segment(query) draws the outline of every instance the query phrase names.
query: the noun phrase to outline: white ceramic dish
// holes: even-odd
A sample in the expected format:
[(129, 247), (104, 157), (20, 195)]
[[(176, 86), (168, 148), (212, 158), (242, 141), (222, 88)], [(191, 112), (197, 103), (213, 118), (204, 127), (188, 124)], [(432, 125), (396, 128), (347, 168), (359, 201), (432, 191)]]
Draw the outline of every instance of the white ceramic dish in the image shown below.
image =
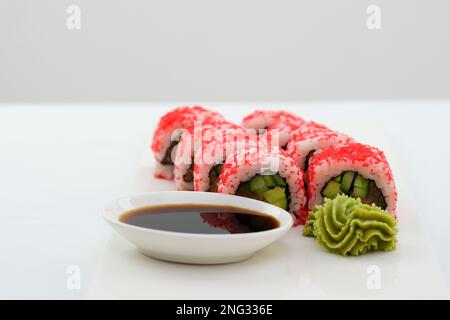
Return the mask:
[[(289, 213), (275, 206), (263, 202), (236, 196), (222, 194), (202, 192), (170, 191), (162, 191), (160, 192), (151, 192), (120, 198), (107, 204), (104, 210), (103, 215), (107, 222), (121, 235), (135, 245), (140, 252), (149, 256), (168, 261), (195, 264), (217, 264), (237, 262), (248, 258), (258, 251), (282, 237), (292, 226), (293, 222)], [(280, 222), (280, 226), (274, 229), (259, 232), (235, 234), (199, 234), (175, 232), (144, 228), (130, 225), (119, 221), (120, 215), (127, 211), (142, 207), (175, 204), (228, 205), (256, 211), (273, 217)]]

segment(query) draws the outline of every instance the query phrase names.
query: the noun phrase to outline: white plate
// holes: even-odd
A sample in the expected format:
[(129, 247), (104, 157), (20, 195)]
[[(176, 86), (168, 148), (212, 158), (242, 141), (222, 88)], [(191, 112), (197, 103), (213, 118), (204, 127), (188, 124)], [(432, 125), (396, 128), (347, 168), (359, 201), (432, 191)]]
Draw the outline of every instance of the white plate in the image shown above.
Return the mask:
[[(103, 214), (106, 221), (121, 235), (135, 245), (140, 252), (146, 255), (167, 261), (196, 264), (214, 264), (238, 262), (250, 257), (256, 252), (274, 242), (287, 233), (292, 226), (293, 221), (289, 213), (275, 206), (259, 201), (231, 195), (204, 192), (172, 191), (159, 191), (146, 193), (123, 197), (112, 201), (105, 206)], [(179, 205), (181, 204), (206, 205), (227, 205), (258, 212), (275, 218), (281, 224), (277, 228), (260, 232), (233, 234), (201, 234), (174, 232), (144, 228), (131, 225), (119, 221), (120, 216), (124, 213), (131, 210), (144, 207), (166, 205)]]
[[(449, 298), (449, 293), (436, 258), (423, 231), (415, 204), (414, 193), (405, 177), (401, 174), (402, 165), (396, 162), (395, 153), (390, 146), (389, 138), (382, 135), (384, 131), (380, 122), (370, 122), (346, 121), (344, 116), (342, 119), (316, 120), (325, 122), (331, 126), (352, 135), (357, 139), (380, 147), (387, 155), (396, 178), (399, 200), (398, 206), (399, 222), (398, 249), (392, 252), (379, 252), (356, 257), (344, 257), (329, 253), (318, 246), (313, 238), (306, 238), (301, 235), (302, 227), (294, 227), (280, 240), (255, 254), (252, 258), (236, 264), (205, 266), (174, 264), (147, 258), (140, 254), (126, 241), (114, 234), (102, 252), (87, 292), (87, 298), (184, 299), (287, 299), (375, 298), (379, 299), (396, 298)], [(174, 183), (153, 178), (153, 161), (150, 151), (146, 151), (138, 168), (133, 189), (129, 192), (140, 192), (164, 190), (174, 190)], [(249, 110), (237, 110), (225, 115), (232, 119), (237, 119)]]

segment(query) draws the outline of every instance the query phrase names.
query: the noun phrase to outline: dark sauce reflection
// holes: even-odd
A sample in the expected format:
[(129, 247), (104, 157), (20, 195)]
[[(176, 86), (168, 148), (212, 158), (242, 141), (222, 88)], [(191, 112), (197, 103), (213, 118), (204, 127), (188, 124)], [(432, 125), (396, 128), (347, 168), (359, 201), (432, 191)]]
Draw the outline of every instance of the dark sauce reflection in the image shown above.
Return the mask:
[[(187, 205), (174, 205), (145, 207), (136, 209), (126, 212), (120, 216), (119, 221), (135, 226), (152, 229), (185, 233), (208, 234), (218, 234), (241, 233), (256, 232), (274, 229), (280, 226), (279, 221), (275, 218), (256, 211), (253, 211), (231, 206), (209, 205)], [(210, 214), (212, 219), (220, 213), (230, 215), (241, 227), (231, 231), (224, 228), (212, 226), (204, 221)]]

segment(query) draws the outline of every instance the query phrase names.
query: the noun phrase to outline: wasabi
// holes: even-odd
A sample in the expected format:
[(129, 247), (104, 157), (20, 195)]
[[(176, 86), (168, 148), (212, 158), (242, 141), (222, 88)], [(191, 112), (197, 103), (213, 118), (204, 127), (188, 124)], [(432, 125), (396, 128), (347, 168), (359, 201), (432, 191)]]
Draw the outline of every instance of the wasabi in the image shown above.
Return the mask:
[(396, 235), (398, 231), (397, 222), (394, 217), (384, 210), (374, 205), (363, 204), (360, 199), (352, 198), (341, 194), (332, 199), (325, 199), (325, 204), (316, 206), (314, 210), (309, 213), (308, 219), (303, 231), (303, 236), (314, 236), (319, 244), (331, 252), (346, 256), (347, 255), (355, 256), (366, 253), (370, 251), (388, 251), (396, 249)]

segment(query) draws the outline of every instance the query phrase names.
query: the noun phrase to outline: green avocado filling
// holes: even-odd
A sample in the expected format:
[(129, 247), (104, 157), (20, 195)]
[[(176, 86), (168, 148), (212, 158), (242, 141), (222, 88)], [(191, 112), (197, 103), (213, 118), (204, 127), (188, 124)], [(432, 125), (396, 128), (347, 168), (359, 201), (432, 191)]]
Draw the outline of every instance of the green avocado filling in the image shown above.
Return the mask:
[[(253, 178), (246, 182), (241, 183), (236, 191), (236, 195), (261, 200), (279, 207), (285, 210), (288, 210), (288, 204), (289, 192), (285, 180), (278, 174), (274, 174), (272, 175), (255, 175)], [(210, 183), (209, 192), (218, 192), (218, 185), (223, 165), (220, 164), (213, 167), (209, 173)]]
[(240, 184), (235, 194), (238, 195), (263, 201), (279, 207), (285, 210), (289, 209), (288, 208), (288, 194), (287, 185), (284, 179), (278, 174), (272, 175), (257, 175), (248, 181)]
[(360, 199), (351, 198), (345, 195), (339, 194), (333, 199), (325, 199), (324, 205), (318, 205), (314, 210), (309, 213), (308, 219), (303, 231), (303, 236), (314, 236), (319, 244), (331, 252), (343, 255), (357, 256), (372, 251), (388, 251), (396, 249), (396, 235), (398, 231), (396, 219), (386, 211), (374, 205), (363, 204)]
[(340, 175), (332, 178), (324, 187), (321, 193), (324, 198), (334, 199), (339, 194), (344, 194), (352, 197), (361, 199), (362, 203), (369, 204), (374, 204), (382, 209), (386, 209), (387, 207), (384, 196), (374, 181), (365, 178), (359, 174), (351, 171), (346, 171)]

